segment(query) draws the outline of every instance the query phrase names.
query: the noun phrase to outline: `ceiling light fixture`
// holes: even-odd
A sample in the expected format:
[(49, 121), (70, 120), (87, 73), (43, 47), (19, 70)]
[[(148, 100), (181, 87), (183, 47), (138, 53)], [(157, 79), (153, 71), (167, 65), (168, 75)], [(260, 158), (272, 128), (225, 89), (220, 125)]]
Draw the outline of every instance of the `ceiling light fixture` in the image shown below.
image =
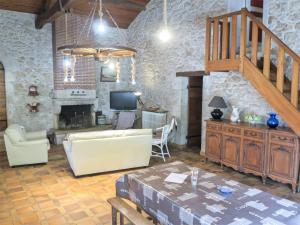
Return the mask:
[[(136, 54), (136, 50), (134, 49), (122, 46), (110, 46), (90, 43), (91, 38), (90, 35), (92, 27), (96, 28), (96, 24), (99, 25), (97, 29), (99, 31), (104, 31), (105, 26), (105, 22), (103, 19), (103, 11), (105, 10), (106, 14), (115, 26), (118, 33), (118, 37), (123, 38), (118, 42), (126, 43), (127, 41), (126, 36), (123, 30), (121, 30), (109, 11), (102, 3), (102, 0), (94, 0), (93, 6), (90, 12), (84, 25), (81, 29), (81, 31), (78, 37), (72, 44), (68, 44), (68, 37), (67, 14), (65, 11), (66, 34), (66, 38), (65, 45), (58, 47), (57, 50), (59, 52), (63, 55), (63, 65), (65, 77), (64, 82), (75, 81), (75, 65), (77, 57), (93, 58), (97, 61), (103, 63), (108, 66), (111, 70), (115, 70), (117, 73), (117, 83), (121, 82), (120, 81), (120, 66), (119, 59), (123, 58), (127, 58), (131, 57), (131, 71), (132, 73), (131, 78), (131, 82), (133, 85), (136, 84), (136, 74), (135, 63), (134, 58)], [(98, 12), (100, 20), (95, 21), (94, 18), (98, 8), (99, 7)]]
[(134, 57), (131, 57), (131, 84), (134, 85), (136, 84), (136, 62)]
[(99, 9), (98, 13), (100, 20), (99, 24), (97, 26), (97, 31), (101, 33), (104, 33), (105, 32), (107, 27), (105, 21), (103, 19), (104, 14), (103, 13), (103, 9), (102, 0), (99, 0)]
[(168, 14), (167, 9), (167, 0), (164, 0), (163, 11), (163, 26), (159, 32), (158, 37), (161, 41), (162, 42), (166, 43), (167, 42), (171, 40), (172, 36), (172, 35), (168, 27), (167, 12)]
[(120, 83), (120, 64), (119, 60), (116, 64), (116, 82), (119, 83)]
[[(64, 82), (75, 82), (75, 73), (76, 57), (74, 56), (68, 55), (64, 55), (63, 60), (63, 64), (64, 78)], [(65, 13), (65, 41), (67, 44), (68, 40), (68, 15), (69, 14)]]

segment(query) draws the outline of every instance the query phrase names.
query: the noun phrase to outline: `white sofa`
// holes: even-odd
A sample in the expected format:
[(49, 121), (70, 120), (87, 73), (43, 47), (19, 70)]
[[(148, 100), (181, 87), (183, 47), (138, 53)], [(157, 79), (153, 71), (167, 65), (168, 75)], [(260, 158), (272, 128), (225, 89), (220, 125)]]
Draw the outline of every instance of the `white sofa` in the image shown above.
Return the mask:
[(7, 126), (9, 127), (5, 130), (4, 137), (5, 145), (9, 163), (10, 166), (26, 165), (30, 164), (47, 163), (48, 161), (48, 151), (50, 147), (49, 141), (46, 136), (46, 131), (28, 132), (23, 128), (25, 127), (15, 124), (14, 124)]
[(69, 134), (63, 144), (70, 166), (76, 176), (104, 172), (127, 169), (131, 168), (144, 167), (148, 166), (150, 160), (152, 148), (152, 129), (133, 129), (131, 130), (112, 130), (106, 131), (88, 132)]

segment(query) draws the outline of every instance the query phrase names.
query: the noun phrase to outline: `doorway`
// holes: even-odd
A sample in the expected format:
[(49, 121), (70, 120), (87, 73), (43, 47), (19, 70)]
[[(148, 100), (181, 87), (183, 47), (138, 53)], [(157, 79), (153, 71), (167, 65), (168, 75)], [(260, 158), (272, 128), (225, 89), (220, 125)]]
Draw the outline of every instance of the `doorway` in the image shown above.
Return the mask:
[(187, 113), (187, 119), (184, 121), (187, 121), (186, 140), (186, 145), (194, 150), (192, 151), (199, 153), (201, 149), (202, 123), (202, 112), (203, 80), (203, 76), (208, 75), (203, 71), (190, 71), (188, 72), (177, 72), (175, 77), (183, 77), (187, 78), (187, 110), (183, 110)]
[(202, 100), (203, 80), (203, 76), (197, 76), (193, 77), (189, 77), (188, 86), (188, 123), (187, 138), (187, 146), (190, 147), (196, 147), (195, 152), (197, 148), (200, 152), (201, 145), (201, 141), (202, 121)]
[(6, 99), (5, 82), (5, 71), (2, 63), (0, 61), (0, 131), (4, 131), (7, 127), (7, 121), (6, 104)]

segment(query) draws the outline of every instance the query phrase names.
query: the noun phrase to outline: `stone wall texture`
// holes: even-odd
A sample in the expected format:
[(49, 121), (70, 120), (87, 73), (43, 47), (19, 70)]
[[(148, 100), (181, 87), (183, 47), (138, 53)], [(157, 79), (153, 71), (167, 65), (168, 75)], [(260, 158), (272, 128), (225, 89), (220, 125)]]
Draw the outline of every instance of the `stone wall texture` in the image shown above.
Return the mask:
[(300, 56), (300, 42), (298, 41), (300, 33), (300, 13), (299, 15), (300, 7), (300, 0), (265, 0), (265, 7), (266, 19), (264, 20), (271, 31), (275, 33), (279, 37), (293, 50)]
[[(227, 12), (228, 2), (224, 0), (219, 1), (215, 0), (180, 0), (168, 1), (169, 26), (173, 34), (173, 38), (171, 42), (163, 45), (157, 38), (157, 32), (161, 26), (162, 16), (162, 1), (158, 0), (152, 0), (147, 6), (146, 11), (142, 12), (130, 26), (128, 31), (129, 45), (138, 50), (137, 65), (137, 89), (142, 91), (144, 100), (149, 104), (156, 104), (168, 110), (170, 114), (176, 116), (179, 122), (180, 126), (178, 130), (175, 142), (182, 145), (186, 142), (187, 126), (187, 78), (176, 78), (176, 72), (189, 71), (204, 70), (205, 23), (206, 16), (212, 16), (221, 15)], [(263, 116), (265, 121), (267, 117), (267, 113), (273, 110), (244, 77), (238, 73), (231, 72), (229, 73), (212, 73), (204, 78), (203, 97), (203, 106), (202, 150), (205, 150), (205, 122), (210, 116), (211, 109), (206, 107), (213, 96), (218, 95), (223, 96), (229, 106), (225, 111), (224, 117), (229, 118), (231, 111), (231, 104), (239, 107), (242, 111), (242, 118), (247, 113), (255, 113)]]
[[(17, 123), (24, 126), (29, 130), (48, 129), (52, 127), (52, 101), (49, 95), (53, 86), (53, 67), (52, 44), (52, 34), (51, 25), (46, 25), (43, 29), (39, 30), (35, 29), (35, 15), (8, 11), (0, 10), (0, 60), (3, 64), (5, 69), (6, 86), (7, 108), (8, 124)], [(40, 102), (39, 113), (30, 113), (27, 104), (34, 102)], [(28, 96), (28, 86), (33, 85), (38, 86), (39, 96), (35, 97)]]

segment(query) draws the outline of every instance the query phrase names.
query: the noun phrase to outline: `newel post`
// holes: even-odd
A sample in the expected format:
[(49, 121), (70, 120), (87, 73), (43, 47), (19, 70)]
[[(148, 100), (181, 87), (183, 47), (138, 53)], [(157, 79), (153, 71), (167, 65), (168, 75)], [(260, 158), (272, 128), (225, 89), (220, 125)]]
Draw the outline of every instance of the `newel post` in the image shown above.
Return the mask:
[(241, 59), (240, 66), (240, 72), (243, 72), (243, 67), (244, 57), (246, 56), (246, 52), (247, 36), (247, 9), (245, 8), (244, 7), (241, 11), (241, 26), (240, 43), (240, 61)]

